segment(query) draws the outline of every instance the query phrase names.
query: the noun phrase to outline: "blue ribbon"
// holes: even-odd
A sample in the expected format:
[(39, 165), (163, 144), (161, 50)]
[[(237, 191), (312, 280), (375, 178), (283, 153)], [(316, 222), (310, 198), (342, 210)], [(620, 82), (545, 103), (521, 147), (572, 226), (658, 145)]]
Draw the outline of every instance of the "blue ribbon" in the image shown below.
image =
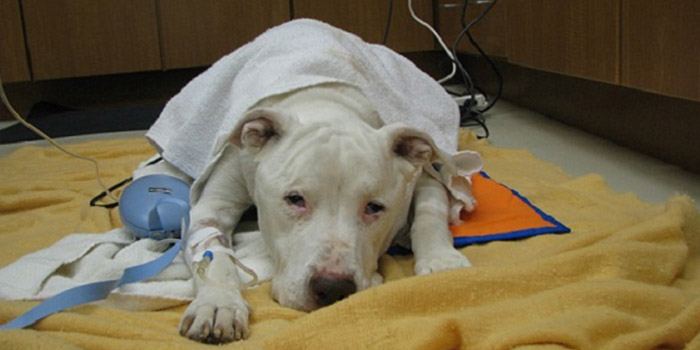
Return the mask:
[(177, 255), (181, 248), (182, 240), (177, 240), (175, 244), (159, 257), (143, 264), (127, 268), (119, 279), (96, 282), (72, 288), (64, 291), (44, 301), (22, 315), (7, 323), (0, 326), (0, 330), (20, 329), (32, 325), (43, 318), (71, 307), (103, 299), (107, 297), (111, 291), (125, 284), (132, 283), (148, 279), (157, 275), (171, 263)]

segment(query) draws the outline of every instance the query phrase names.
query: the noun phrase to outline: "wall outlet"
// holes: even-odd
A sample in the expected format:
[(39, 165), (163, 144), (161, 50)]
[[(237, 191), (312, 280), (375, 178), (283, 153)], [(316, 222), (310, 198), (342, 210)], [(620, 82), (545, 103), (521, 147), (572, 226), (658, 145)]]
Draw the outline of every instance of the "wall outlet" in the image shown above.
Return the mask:
[[(474, 98), (476, 102), (476, 108), (481, 109), (485, 109), (488, 105), (488, 103), (485, 96), (482, 94), (476, 94), (475, 93)], [(468, 95), (464, 96), (454, 97), (455, 102), (457, 102), (459, 106), (463, 106), (466, 102), (466, 101), (471, 100), (472, 96), (471, 95)]]

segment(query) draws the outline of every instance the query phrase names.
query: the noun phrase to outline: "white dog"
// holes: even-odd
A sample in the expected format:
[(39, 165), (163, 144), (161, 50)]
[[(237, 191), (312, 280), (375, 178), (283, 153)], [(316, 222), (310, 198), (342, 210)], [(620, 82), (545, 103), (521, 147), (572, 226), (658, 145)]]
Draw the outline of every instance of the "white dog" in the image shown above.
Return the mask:
[[(273, 262), (272, 295), (281, 305), (308, 311), (331, 304), (352, 294), (383, 282), (377, 271), (378, 259), (397, 238), (405, 233), (410, 239), (415, 259), (415, 273), (420, 274), (469, 266), (469, 261), (453, 247), (448, 225), (450, 198), (443, 184), (425, 172), (439, 153), (429, 135), (400, 124), (384, 125), (375, 109), (357, 88), (343, 83), (330, 83), (302, 89), (265, 99), (249, 110), (236, 127), (227, 146), (200, 191), (201, 196), (192, 199), (190, 242), (186, 254), (193, 267), (197, 294), (183, 316), (180, 327), (181, 334), (195, 340), (207, 342), (226, 342), (246, 338), (249, 332), (248, 321), (250, 310), (240, 291), (244, 287), (233, 263), (222, 250), (231, 249), (230, 235), (244, 211), (253, 204), (257, 206), (260, 230)], [(214, 251), (213, 259), (205, 270), (197, 270), (205, 250)], [(473, 209), (473, 197), (466, 209)]]

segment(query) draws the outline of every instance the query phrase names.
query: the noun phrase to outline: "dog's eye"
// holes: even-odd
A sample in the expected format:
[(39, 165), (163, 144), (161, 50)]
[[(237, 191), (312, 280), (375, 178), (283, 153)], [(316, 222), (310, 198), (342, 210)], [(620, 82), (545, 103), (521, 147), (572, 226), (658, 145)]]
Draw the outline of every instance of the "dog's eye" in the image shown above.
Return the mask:
[(285, 201), (290, 205), (292, 205), (298, 207), (305, 207), (306, 203), (304, 197), (299, 194), (295, 192), (293, 192), (288, 195), (284, 197)]
[(368, 215), (372, 215), (377, 214), (385, 210), (385, 208), (382, 204), (375, 202), (369, 202), (366, 206), (364, 212), (364, 213)]

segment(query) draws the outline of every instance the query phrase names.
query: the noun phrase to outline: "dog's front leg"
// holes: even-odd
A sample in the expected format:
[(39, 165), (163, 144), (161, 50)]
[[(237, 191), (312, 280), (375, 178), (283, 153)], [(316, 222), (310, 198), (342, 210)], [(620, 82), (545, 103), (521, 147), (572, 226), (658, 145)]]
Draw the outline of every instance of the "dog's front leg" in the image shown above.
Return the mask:
[(243, 339), (248, 336), (249, 329), (248, 325), (249, 307), (241, 294), (241, 290), (243, 286), (235, 265), (229, 254), (232, 254), (231, 233), (249, 203), (247, 193), (241, 181), (234, 181), (235, 172), (227, 173), (225, 169), (214, 172), (206, 184), (200, 199), (194, 206), (191, 212), (191, 225), (185, 251), (185, 257), (193, 272), (196, 292), (196, 296), (183, 315), (180, 325), (180, 334), (194, 340), (211, 343), (220, 343)]
[(453, 247), (453, 240), (448, 227), (448, 220), (449, 202), (446, 190), (441, 183), (424, 173), (419, 179), (414, 192), (413, 202), (414, 208), (414, 219), (410, 231), (411, 245), (415, 259), (415, 273), (419, 275), (445, 270), (471, 266), (469, 260)]
[(225, 253), (213, 251), (214, 258), (201, 275), (194, 273), (196, 288), (196, 296), (183, 315), (180, 325), (180, 334), (194, 340), (210, 343), (223, 343), (247, 338), (249, 331), (248, 323), (249, 307), (240, 292), (241, 286), (240, 279), (237, 275), (234, 265)]

